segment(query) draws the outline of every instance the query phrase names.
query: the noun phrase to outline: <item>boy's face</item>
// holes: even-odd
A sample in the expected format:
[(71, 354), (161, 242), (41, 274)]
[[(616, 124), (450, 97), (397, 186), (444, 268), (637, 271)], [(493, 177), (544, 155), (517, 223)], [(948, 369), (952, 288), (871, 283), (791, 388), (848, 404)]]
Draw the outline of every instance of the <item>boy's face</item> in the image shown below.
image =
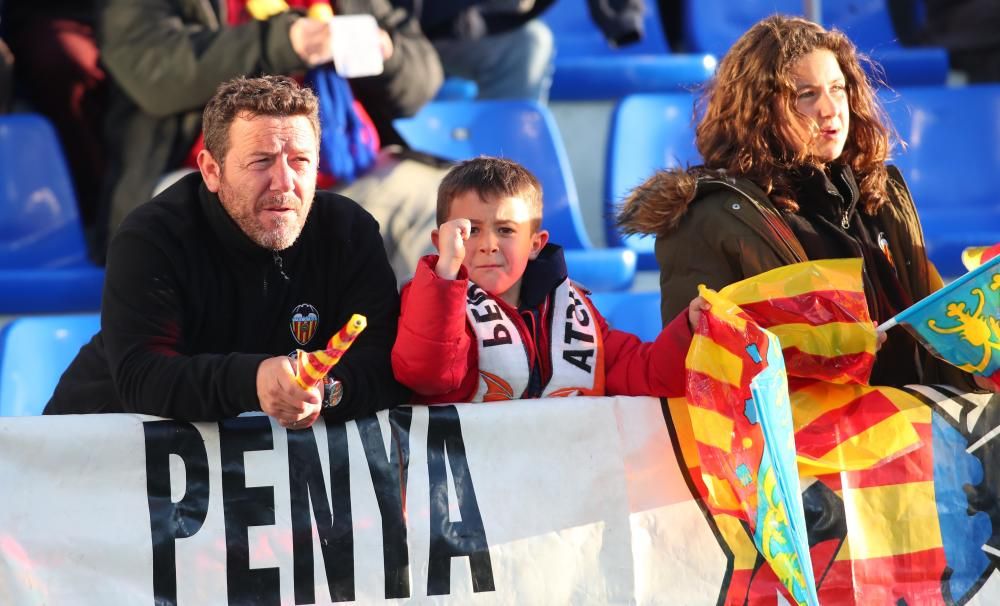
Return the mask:
[(487, 202), (482, 200), (476, 191), (470, 189), (453, 199), (449, 219), (466, 218), (471, 221), (471, 234), (465, 245), (466, 250), (463, 265), (467, 268), (471, 280), (493, 295), (500, 298), (513, 307), (517, 307), (519, 301), (521, 281), (528, 261), (536, 258), (548, 240), (548, 233), (543, 230), (535, 231), (532, 227), (531, 210), (528, 202), (519, 197), (501, 197)]

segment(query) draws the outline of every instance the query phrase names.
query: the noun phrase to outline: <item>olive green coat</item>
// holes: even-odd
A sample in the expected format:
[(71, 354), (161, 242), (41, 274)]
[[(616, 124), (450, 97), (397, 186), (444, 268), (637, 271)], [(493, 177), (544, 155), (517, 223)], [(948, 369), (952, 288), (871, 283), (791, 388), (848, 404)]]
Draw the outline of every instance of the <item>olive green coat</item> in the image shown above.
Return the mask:
[[(766, 194), (751, 181), (726, 175), (723, 171), (672, 171), (660, 171), (634, 190), (624, 204), (619, 220), (625, 232), (656, 235), (655, 254), (660, 267), (661, 313), (666, 321), (676, 316), (697, 294), (697, 285), (702, 284), (717, 290), (731, 283), (783, 266), (808, 260), (805, 251)], [(923, 234), (915, 207), (899, 171), (890, 165), (888, 173), (898, 188), (889, 187), (892, 203), (883, 206), (877, 215), (897, 268), (901, 284), (914, 301), (920, 300), (943, 285), (941, 278), (927, 258)], [(924, 383), (949, 383), (966, 388), (973, 388), (970, 376), (927, 355), (922, 362)]]

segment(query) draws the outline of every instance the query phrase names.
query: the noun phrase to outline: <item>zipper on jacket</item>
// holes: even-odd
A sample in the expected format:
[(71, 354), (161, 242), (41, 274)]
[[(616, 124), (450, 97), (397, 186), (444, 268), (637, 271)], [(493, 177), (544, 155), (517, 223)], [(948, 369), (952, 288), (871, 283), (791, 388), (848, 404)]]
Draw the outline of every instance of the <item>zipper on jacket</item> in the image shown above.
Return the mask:
[(843, 173), (840, 173), (840, 178), (847, 188), (852, 194), (852, 199), (848, 207), (844, 211), (842, 215), (841, 225), (845, 231), (849, 229), (850, 225), (850, 217), (853, 213), (858, 201), (859, 196), (855, 197), (849, 183)]
[[(273, 251), (273, 262), (279, 274), (286, 282), (290, 281), (290, 277), (284, 272), (283, 265), (283, 260), (277, 251)], [(265, 270), (263, 278), (263, 293), (265, 297), (268, 293), (269, 284), (268, 279), (268, 270)]]
[(286, 282), (290, 281), (289, 276), (284, 272), (283, 267), (283, 260), (280, 255), (277, 251), (273, 251), (273, 260), (276, 267), (278, 271), (281, 276)]

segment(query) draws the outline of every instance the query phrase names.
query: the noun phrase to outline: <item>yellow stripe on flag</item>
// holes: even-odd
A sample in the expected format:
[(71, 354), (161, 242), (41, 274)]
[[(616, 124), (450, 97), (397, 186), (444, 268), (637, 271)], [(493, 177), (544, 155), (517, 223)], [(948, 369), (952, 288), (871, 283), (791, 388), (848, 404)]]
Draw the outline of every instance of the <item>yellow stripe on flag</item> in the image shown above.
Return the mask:
[(711, 306), (711, 314), (717, 319), (730, 326), (740, 333), (744, 332), (746, 328), (746, 319), (736, 314), (742, 313), (742, 311), (736, 304), (722, 296), (714, 290), (708, 288), (701, 283), (698, 288), (699, 293)]
[(848, 532), (852, 538), (850, 552), (854, 560), (894, 556), (941, 548), (942, 542), (937, 512), (933, 482), (913, 482), (909, 483), (844, 490), (843, 495)]
[(738, 510), (743, 510), (739, 500), (731, 488), (729, 481), (723, 478), (719, 478), (703, 472), (702, 477), (708, 492), (708, 498), (712, 505), (719, 509)]
[(688, 411), (690, 407), (687, 398), (668, 398), (667, 403), (680, 446), (685, 466), (690, 469), (700, 466), (700, 458), (694, 436), (691, 419)]
[(790, 394), (794, 430), (797, 431), (810, 424), (821, 416), (829, 412), (843, 407), (855, 400), (874, 390), (874, 388), (853, 384), (836, 384), (817, 381), (794, 390)]
[(772, 326), (768, 329), (777, 336), (783, 348), (796, 348), (805, 353), (813, 355), (831, 357), (861, 353), (875, 354), (875, 328), (873, 324), (853, 322), (831, 322), (826, 324), (816, 325), (801, 323), (797, 324), (789, 323)]
[(699, 334), (694, 334), (686, 361), (686, 369), (704, 374), (718, 382), (727, 384), (735, 387), (739, 386), (742, 373), (742, 361), (739, 357), (718, 344), (709, 338)]
[(719, 449), (727, 453), (731, 451), (733, 428), (733, 420), (715, 411), (694, 406), (688, 406), (695, 440), (702, 443)]
[(723, 537), (726, 545), (731, 549), (734, 557), (733, 566), (735, 570), (740, 571), (753, 570), (756, 565), (756, 561), (759, 554), (749, 535), (739, 519), (729, 514), (721, 513), (713, 516), (720, 533)]
[(911, 423), (918, 424), (930, 424), (932, 421), (932, 409), (915, 397), (901, 390), (887, 387), (880, 388), (883, 395), (892, 402)]
[[(749, 280), (744, 280), (730, 285), (720, 290), (719, 294), (739, 305), (746, 303), (778, 298), (793, 297), (819, 290), (835, 290), (861, 292), (863, 288), (861, 280), (861, 258), (812, 261), (777, 268), (758, 275)], [(807, 264), (812, 271), (802, 271)]]
[[(867, 469), (886, 459), (902, 454), (922, 443), (912, 424), (905, 414), (897, 413), (840, 443), (821, 458), (815, 459), (797, 455), (798, 468), (801, 476), (814, 476), (835, 472)], [(831, 435), (831, 440), (837, 438)]]

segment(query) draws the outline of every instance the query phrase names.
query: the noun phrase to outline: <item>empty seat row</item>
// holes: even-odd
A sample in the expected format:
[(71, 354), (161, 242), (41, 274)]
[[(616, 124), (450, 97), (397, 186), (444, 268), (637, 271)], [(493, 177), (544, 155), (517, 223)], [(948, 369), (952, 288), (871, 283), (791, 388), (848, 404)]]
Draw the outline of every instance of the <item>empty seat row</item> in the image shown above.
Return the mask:
[[(551, 94), (552, 100), (613, 99), (629, 94), (686, 90), (711, 78), (717, 62), (735, 41), (756, 22), (772, 14), (803, 15), (805, 3), (800, 0), (691, 0), (683, 4), (686, 53), (671, 53), (661, 24), (656, 1), (647, 1), (643, 20), (644, 36), (638, 43), (612, 49), (592, 20), (585, 1), (560, 0), (542, 16), (555, 36), (557, 49)], [(861, 51), (871, 56), (884, 70), (885, 81), (894, 86), (944, 84), (948, 75), (948, 56), (944, 48), (902, 47), (894, 30), (886, 0), (839, 0), (822, 3), (821, 24), (845, 31)]]

